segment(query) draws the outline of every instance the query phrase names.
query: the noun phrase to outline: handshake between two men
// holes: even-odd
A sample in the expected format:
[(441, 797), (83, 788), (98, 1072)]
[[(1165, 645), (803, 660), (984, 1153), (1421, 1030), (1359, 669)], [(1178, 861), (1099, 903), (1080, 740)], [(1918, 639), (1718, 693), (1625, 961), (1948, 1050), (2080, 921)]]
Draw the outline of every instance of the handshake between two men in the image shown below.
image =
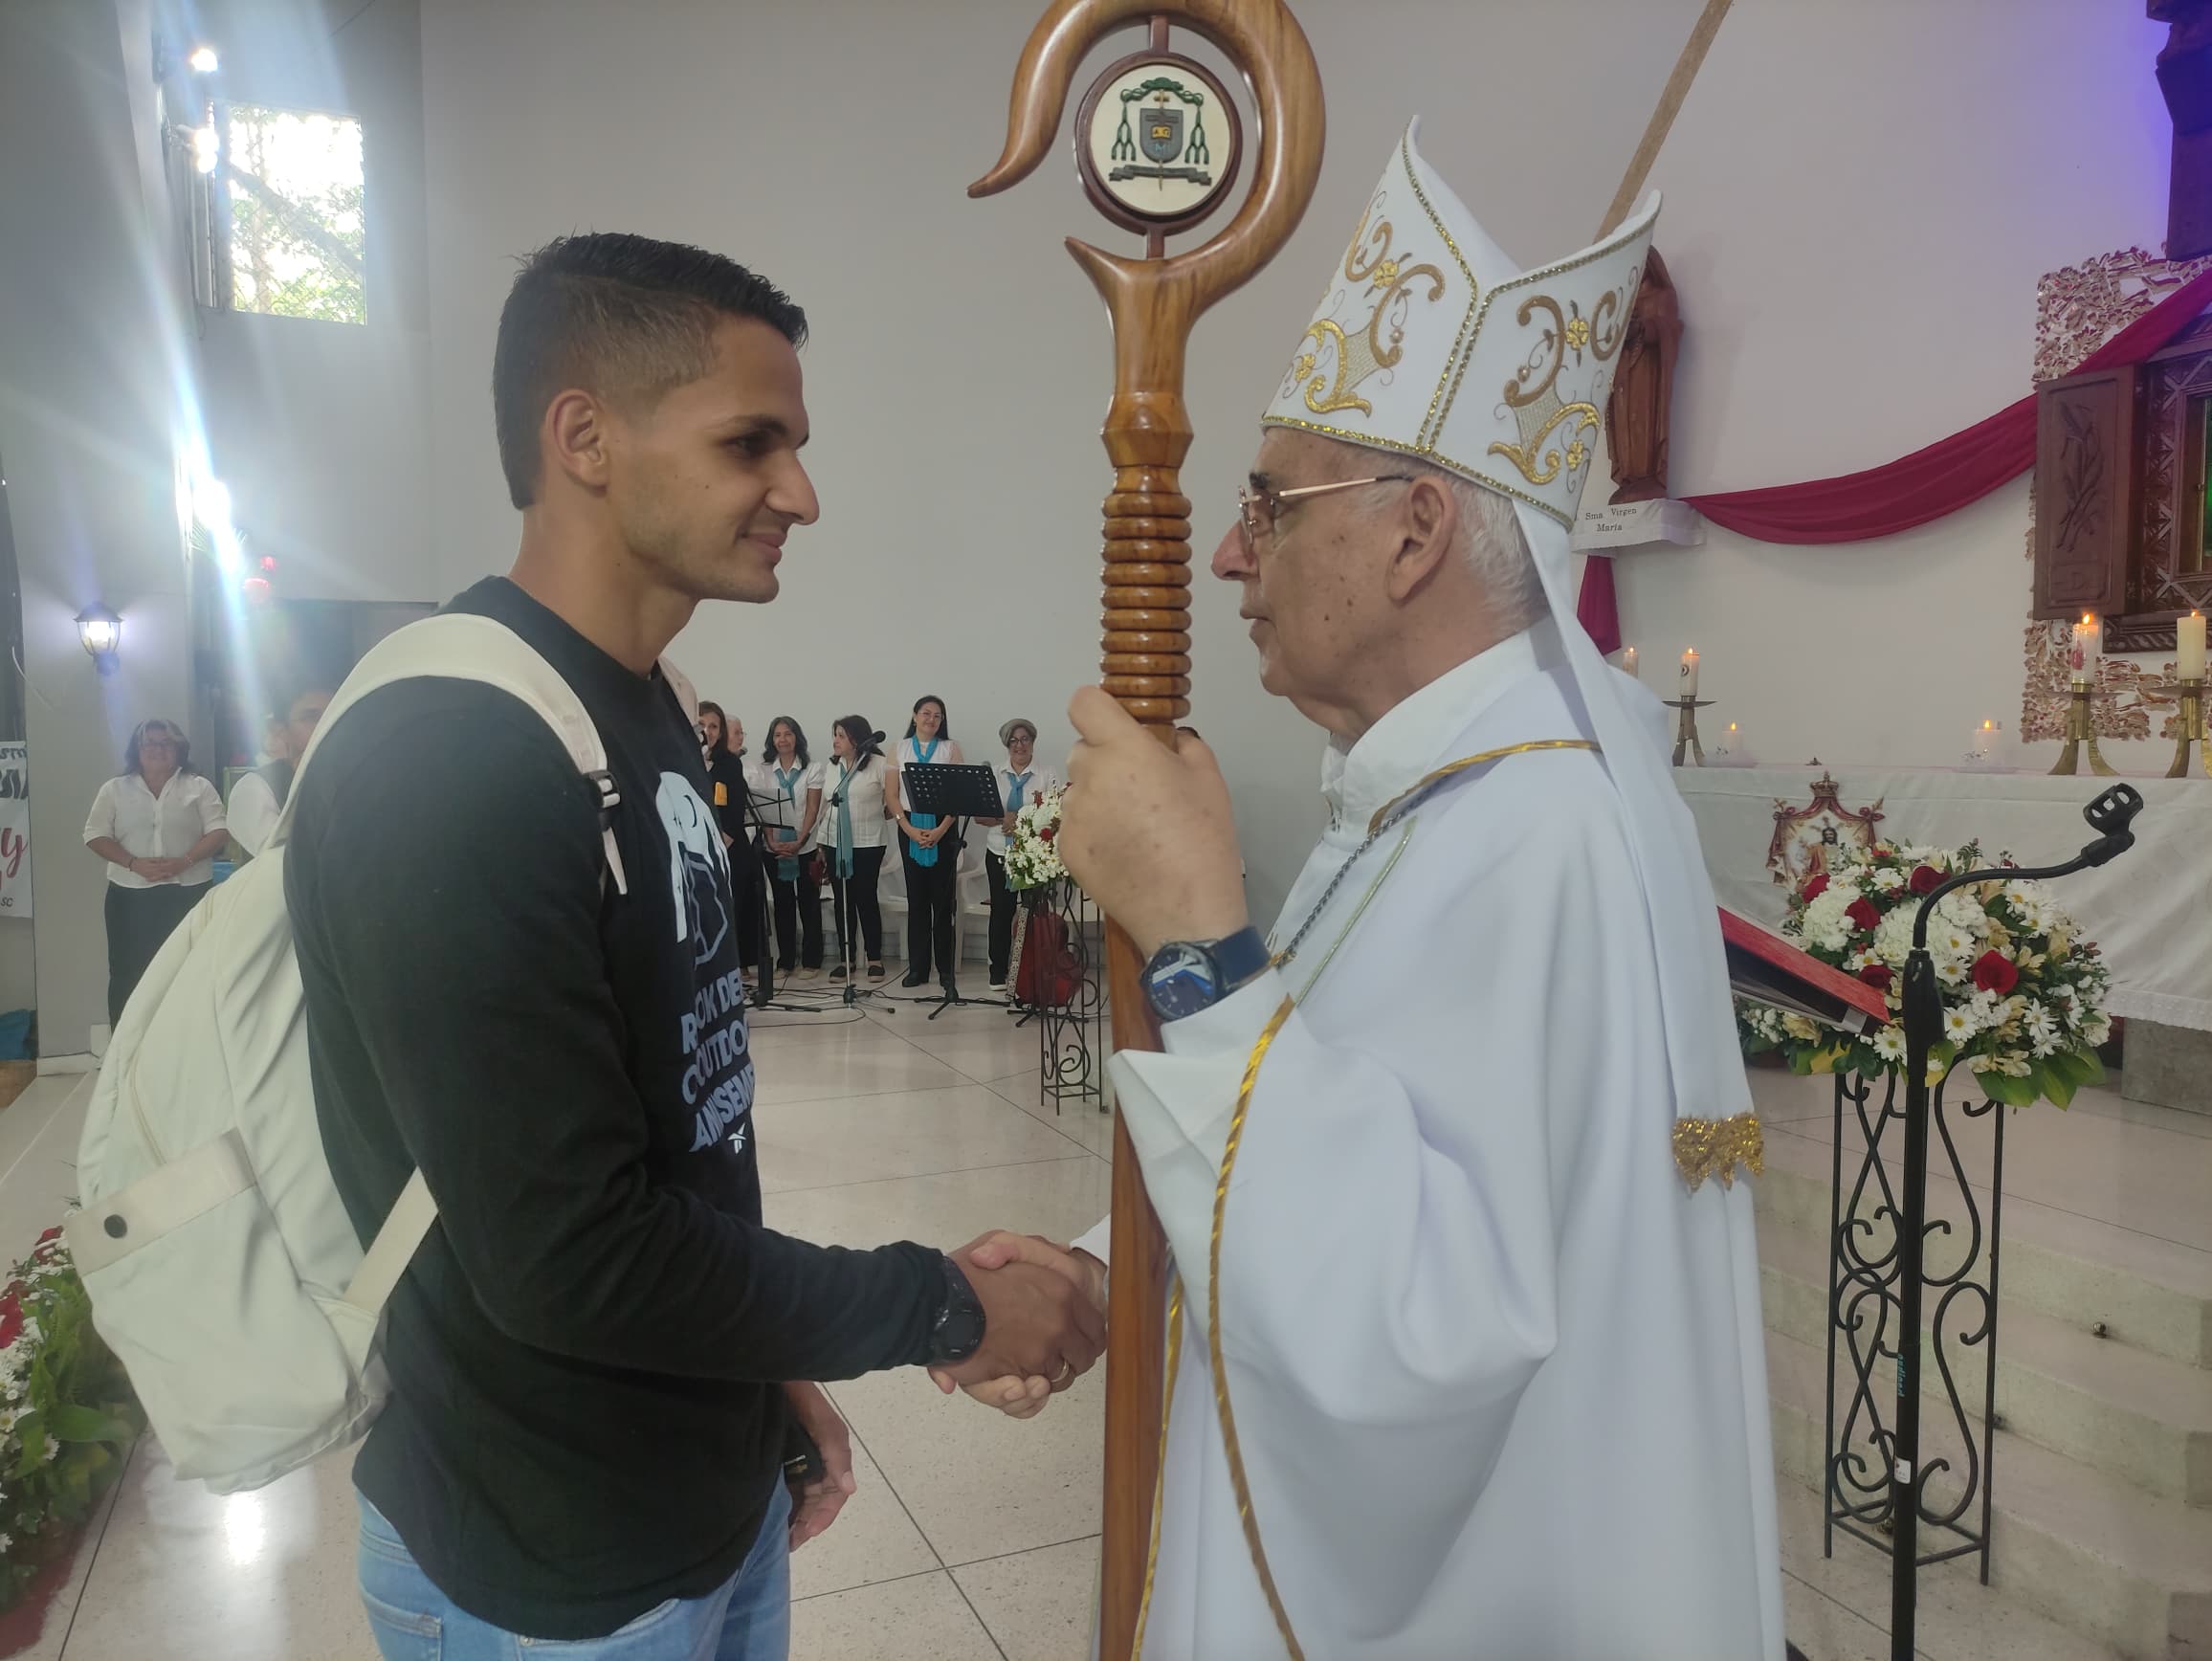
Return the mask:
[(967, 1277), (984, 1310), (984, 1333), (978, 1352), (955, 1367), (931, 1367), (930, 1376), (945, 1394), (963, 1388), (971, 1398), (1022, 1420), (1035, 1416), (1050, 1398), (1089, 1370), (1105, 1349), (1107, 1266), (1090, 1252), (1037, 1237), (996, 1229), (951, 1254)]

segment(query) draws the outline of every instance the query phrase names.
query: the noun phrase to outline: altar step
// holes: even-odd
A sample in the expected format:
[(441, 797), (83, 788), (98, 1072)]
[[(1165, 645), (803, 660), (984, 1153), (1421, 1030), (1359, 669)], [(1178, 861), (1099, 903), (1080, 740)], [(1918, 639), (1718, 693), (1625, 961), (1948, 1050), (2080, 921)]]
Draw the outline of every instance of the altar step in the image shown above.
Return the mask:
[[(1994, 1435), (1992, 1585), (2007, 1597), (2140, 1661), (2200, 1661), (2212, 1654), (2212, 1512), (2162, 1497), (2002, 1428)], [(1777, 1470), (1818, 1492), (1822, 1486), (1826, 1352), (1769, 1327), (1767, 1345)], [(1838, 1533), (1835, 1552), (1868, 1552), (1867, 1544)]]
[[(2015, 1308), (2034, 1311), (2083, 1333), (2200, 1368), (2212, 1367), (2212, 1259), (2204, 1251), (2009, 1193), (2003, 1207), (2000, 1287), (2004, 1320)], [(1831, 1226), (1832, 1117), (1825, 1109), (1818, 1118), (1769, 1122), (1764, 1140), (1766, 1173), (1756, 1185), (1761, 1217), (1810, 1235), (1825, 1251)], [(1965, 1217), (1958, 1189), (1937, 1149), (1931, 1162), (1929, 1206), (1932, 1216)], [(1968, 1145), (1987, 1143), (1985, 1121), (1968, 1121), (1954, 1132)], [(1778, 1080), (1753, 1074), (1762, 1112), (1778, 1093)], [(1784, 1079), (1801, 1113), (1810, 1086), (1825, 1085), (1824, 1080)], [(2034, 1134), (2036, 1128), (2016, 1118), (2008, 1135)], [(1979, 1186), (1976, 1195), (1986, 1227), (1989, 1193)], [(1854, 1168), (1844, 1175), (1847, 1193), (1856, 1177)], [(1901, 1144), (1901, 1134), (1892, 1126), (1891, 1141)], [(2126, 1127), (2104, 1120), (2116, 1133)]]
[[(2159, 1496), (2212, 1507), (2212, 1372), (2112, 1340), (2017, 1302), (2012, 1290), (2010, 1241), (2006, 1241), (2001, 1283), (1996, 1408), (2000, 1427)], [(1765, 1323), (1771, 1331), (1820, 1349), (1826, 1344), (1828, 1260), (1825, 1238), (1764, 1213), (1759, 1220), (1759, 1248)], [(1945, 1350), (1968, 1412), (1979, 1422), (1985, 1400), (1987, 1345), (1950, 1342)], [(1941, 1397), (1944, 1385), (1930, 1349), (1923, 1349), (1923, 1380), (1929, 1395)], [(1980, 1324), (1980, 1307), (1969, 1307), (1948, 1325), (1953, 1336)], [(1885, 1379), (1882, 1399), (1887, 1411), (1890, 1388)]]

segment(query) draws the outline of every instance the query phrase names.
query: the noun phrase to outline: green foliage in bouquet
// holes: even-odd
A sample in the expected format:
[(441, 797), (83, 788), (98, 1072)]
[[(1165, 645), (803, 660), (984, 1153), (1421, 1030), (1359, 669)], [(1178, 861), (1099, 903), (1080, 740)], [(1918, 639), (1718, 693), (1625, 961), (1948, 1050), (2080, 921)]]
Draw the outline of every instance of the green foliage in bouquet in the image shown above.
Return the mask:
[(122, 1455), (144, 1423), (123, 1369), (92, 1326), (90, 1301), (55, 1227), (42, 1234), (30, 1256), (13, 1267), (0, 1297), (0, 1610), (20, 1599), (48, 1558), (67, 1540), (121, 1469)]

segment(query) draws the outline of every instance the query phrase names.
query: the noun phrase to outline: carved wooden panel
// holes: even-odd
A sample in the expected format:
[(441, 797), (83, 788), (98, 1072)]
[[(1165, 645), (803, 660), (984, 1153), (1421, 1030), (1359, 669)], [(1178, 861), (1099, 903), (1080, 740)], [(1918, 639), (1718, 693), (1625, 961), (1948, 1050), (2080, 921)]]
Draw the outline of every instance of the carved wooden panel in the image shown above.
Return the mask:
[(2083, 612), (2115, 613), (2125, 610), (2139, 452), (2141, 372), (2135, 365), (2061, 378), (2039, 387), (2035, 485), (2036, 510), (2035, 617), (2049, 618)]

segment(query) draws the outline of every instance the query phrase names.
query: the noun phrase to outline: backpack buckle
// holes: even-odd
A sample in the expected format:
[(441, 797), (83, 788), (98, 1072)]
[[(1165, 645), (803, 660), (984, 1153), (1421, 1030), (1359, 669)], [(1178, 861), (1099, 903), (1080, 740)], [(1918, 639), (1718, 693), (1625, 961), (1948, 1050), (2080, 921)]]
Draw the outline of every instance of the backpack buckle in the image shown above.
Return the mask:
[(603, 769), (585, 775), (595, 787), (599, 796), (599, 809), (603, 826), (610, 821), (613, 808), (621, 804), (622, 799), (617, 783), (609, 770)]

